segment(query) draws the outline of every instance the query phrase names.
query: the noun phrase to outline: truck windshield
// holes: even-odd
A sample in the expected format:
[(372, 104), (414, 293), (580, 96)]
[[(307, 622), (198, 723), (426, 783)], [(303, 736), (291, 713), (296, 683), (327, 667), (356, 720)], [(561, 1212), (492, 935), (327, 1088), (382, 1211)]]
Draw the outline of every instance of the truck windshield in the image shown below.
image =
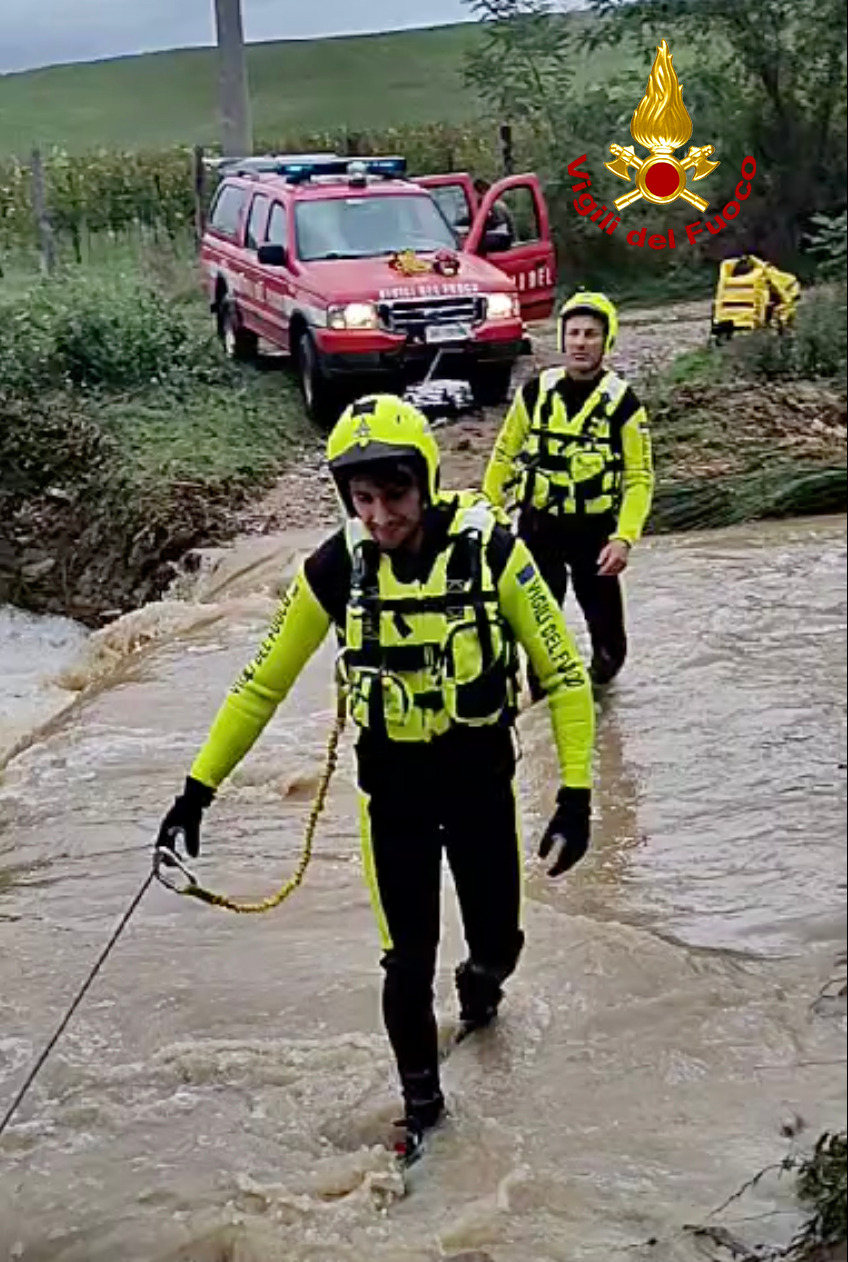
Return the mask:
[(295, 210), (298, 256), (303, 261), (375, 257), (405, 250), (432, 251), (457, 248), (457, 241), (443, 214), (428, 195), (391, 195), (327, 199), (300, 203)]

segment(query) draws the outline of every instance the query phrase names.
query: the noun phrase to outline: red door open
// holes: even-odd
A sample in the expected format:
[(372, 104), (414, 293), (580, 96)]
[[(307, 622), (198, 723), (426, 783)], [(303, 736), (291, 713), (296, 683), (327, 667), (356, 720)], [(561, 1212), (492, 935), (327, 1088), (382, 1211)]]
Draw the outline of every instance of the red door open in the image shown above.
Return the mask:
[(555, 300), (556, 272), (555, 250), (550, 234), (549, 214), (538, 177), (532, 174), (509, 176), (495, 184), (486, 192), (473, 219), (463, 250), (483, 257), (515, 280), (524, 319), (530, 321), (546, 319), (552, 312)]

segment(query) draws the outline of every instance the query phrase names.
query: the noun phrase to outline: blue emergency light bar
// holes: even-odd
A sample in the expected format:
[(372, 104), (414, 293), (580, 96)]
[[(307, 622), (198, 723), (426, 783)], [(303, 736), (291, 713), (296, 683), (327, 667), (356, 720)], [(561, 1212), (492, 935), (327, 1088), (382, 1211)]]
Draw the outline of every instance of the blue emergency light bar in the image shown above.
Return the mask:
[(285, 177), (289, 183), (295, 184), (305, 182), (316, 176), (348, 176), (353, 177), (376, 176), (388, 179), (402, 177), (406, 171), (407, 165), (405, 157), (395, 155), (372, 157), (345, 156), (331, 153), (329, 154), (273, 155), (233, 159), (226, 163), (229, 172), (240, 174), (275, 174)]
[(296, 183), (308, 180), (315, 176), (381, 176), (385, 178), (399, 178), (406, 173), (406, 159), (399, 156), (373, 157), (363, 157), (328, 155), (319, 159), (303, 161), (294, 161), (284, 160), (278, 164), (277, 173), (285, 175), (289, 182)]

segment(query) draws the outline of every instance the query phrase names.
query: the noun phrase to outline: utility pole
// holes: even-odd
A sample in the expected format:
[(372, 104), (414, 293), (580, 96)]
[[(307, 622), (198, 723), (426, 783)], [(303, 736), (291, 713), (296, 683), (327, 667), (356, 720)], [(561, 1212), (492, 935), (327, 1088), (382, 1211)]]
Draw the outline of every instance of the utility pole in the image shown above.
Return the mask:
[(219, 91), (222, 155), (226, 157), (250, 155), (253, 149), (252, 128), (245, 56), (241, 0), (214, 0), (219, 60)]

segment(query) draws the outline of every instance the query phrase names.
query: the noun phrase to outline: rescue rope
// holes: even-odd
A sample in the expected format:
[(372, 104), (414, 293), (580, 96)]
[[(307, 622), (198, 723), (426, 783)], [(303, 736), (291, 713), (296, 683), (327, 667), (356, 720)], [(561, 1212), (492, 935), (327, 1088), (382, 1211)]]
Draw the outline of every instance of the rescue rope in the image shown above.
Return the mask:
[(69, 1023), (72, 1017), (142, 899), (156, 874), (152, 871), (145, 879), (88, 975), (85, 981), (53, 1035), (38, 1058), (0, 1123), (0, 1137), (14, 1115), (34, 1080)]
[[(307, 824), (300, 858), (293, 874), (275, 893), (259, 901), (244, 901), (209, 890), (199, 884), (193, 874), (172, 851), (160, 848), (155, 851), (153, 873), (166, 887), (183, 896), (191, 897), (206, 904), (242, 914), (260, 914), (274, 909), (287, 899), (302, 883), (312, 855), (314, 835), (320, 815), (324, 807), (330, 783), (338, 762), (338, 750), (345, 723), (346, 707), (344, 690), (338, 687), (336, 712), (328, 741), (324, 768), (314, 796)], [(180, 886), (168, 878), (162, 869), (177, 868), (186, 880), (186, 885)]]

